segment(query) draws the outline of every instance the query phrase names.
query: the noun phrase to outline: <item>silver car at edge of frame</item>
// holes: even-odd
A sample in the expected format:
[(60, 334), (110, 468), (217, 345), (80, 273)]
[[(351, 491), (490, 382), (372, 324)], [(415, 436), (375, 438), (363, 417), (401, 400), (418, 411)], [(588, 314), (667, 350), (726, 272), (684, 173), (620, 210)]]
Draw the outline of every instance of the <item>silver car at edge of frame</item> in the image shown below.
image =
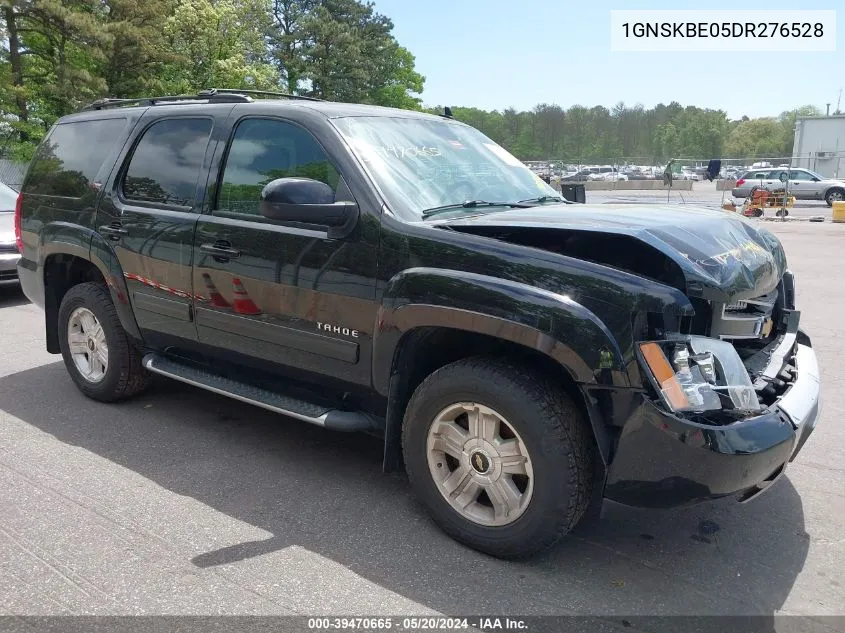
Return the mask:
[(754, 187), (762, 188), (770, 191), (783, 187), (785, 182), (789, 183), (789, 192), (798, 200), (823, 200), (831, 207), (833, 202), (845, 200), (845, 180), (827, 178), (810, 170), (799, 168), (765, 168), (747, 171), (737, 180), (736, 185), (732, 190), (732, 196), (740, 198), (746, 198)]
[(20, 255), (16, 244), (14, 226), (14, 213), (18, 195), (14, 190), (0, 182), (0, 286), (15, 284), (19, 283), (17, 271), (17, 265)]

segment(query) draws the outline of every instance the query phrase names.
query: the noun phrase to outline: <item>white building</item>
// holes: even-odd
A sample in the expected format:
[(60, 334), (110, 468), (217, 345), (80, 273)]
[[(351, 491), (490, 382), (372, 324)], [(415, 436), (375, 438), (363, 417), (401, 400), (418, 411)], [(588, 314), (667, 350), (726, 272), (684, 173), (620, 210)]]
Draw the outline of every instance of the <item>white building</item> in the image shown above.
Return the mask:
[(829, 178), (845, 178), (845, 114), (818, 117), (801, 117), (796, 120), (792, 166), (807, 168)]

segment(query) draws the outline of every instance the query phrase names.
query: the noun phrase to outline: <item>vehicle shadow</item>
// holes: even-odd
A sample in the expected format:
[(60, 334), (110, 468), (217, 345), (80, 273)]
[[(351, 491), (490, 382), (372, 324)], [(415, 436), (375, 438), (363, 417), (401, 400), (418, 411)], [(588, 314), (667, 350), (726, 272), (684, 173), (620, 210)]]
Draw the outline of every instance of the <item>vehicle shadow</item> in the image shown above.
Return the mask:
[[(78, 446), (137, 473), (172, 492), (191, 497), (227, 515), (272, 533), (273, 537), (201, 553), (190, 562), (205, 569), (250, 560), (293, 545), (314, 552), (395, 593), (445, 614), (594, 614), (608, 616), (720, 614), (772, 614), (781, 608), (805, 562), (809, 546), (801, 500), (786, 476), (761, 498), (741, 507), (729, 499), (671, 511), (646, 511), (617, 506), (606, 507), (604, 519), (588, 521), (553, 549), (526, 562), (501, 562), (463, 547), (437, 530), (414, 500), (405, 475), (381, 473), (381, 443), (374, 438), (330, 432), (171, 381), (157, 380), (149, 392), (131, 401), (107, 407), (87, 400), (73, 386), (60, 361), (0, 378), (0, 408), (68, 444)], [(56, 411), (74, 411), (74, 415), (56, 415)]]
[(29, 301), (23, 293), (19, 285), (10, 285), (8, 286), (0, 286), (0, 309), (7, 307), (13, 307), (23, 305), (29, 303)]

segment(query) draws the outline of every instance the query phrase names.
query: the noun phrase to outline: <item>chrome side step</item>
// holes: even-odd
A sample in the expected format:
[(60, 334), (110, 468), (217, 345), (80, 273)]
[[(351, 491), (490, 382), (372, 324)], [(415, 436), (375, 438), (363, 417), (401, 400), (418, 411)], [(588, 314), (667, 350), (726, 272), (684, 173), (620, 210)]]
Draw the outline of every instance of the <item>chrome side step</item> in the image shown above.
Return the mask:
[(142, 364), (149, 371), (197, 387), (284, 415), (330, 429), (342, 431), (375, 431), (382, 427), (374, 417), (362, 412), (343, 411), (320, 405), (224, 377), (190, 365), (183, 364), (155, 353), (148, 353), (143, 357)]

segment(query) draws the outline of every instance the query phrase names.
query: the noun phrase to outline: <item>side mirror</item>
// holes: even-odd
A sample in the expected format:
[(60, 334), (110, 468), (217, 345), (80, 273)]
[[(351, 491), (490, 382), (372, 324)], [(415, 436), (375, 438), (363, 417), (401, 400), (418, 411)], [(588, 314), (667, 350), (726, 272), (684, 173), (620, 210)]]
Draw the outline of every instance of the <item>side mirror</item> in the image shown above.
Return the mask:
[(329, 228), (330, 237), (338, 237), (347, 229), (351, 229), (357, 220), (359, 212), (358, 206), (353, 202), (335, 202), (335, 193), (326, 183), (308, 178), (290, 177), (273, 180), (262, 189), (260, 207), (262, 216), (268, 219), (295, 222)]

